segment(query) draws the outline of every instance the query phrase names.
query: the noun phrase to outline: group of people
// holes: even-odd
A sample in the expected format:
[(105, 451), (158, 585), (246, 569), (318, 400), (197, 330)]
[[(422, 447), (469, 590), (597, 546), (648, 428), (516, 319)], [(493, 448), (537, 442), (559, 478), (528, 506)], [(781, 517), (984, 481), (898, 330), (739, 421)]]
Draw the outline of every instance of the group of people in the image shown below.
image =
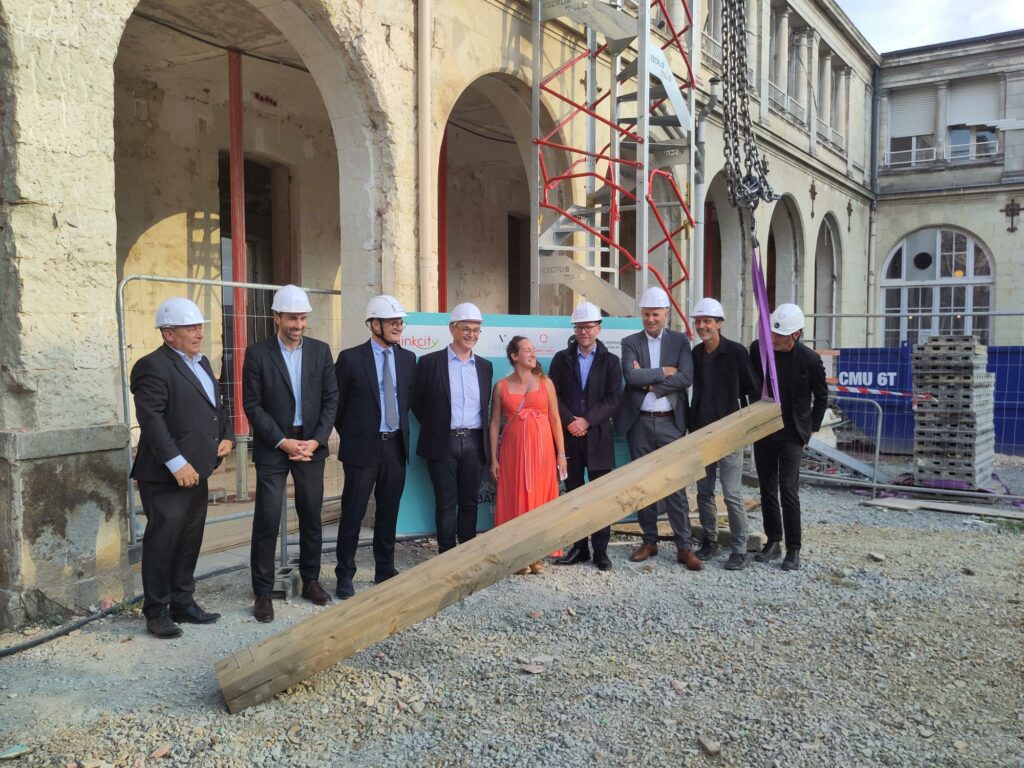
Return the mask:
[[(328, 344), (305, 336), (311, 305), (303, 289), (288, 284), (275, 293), (272, 307), (276, 335), (245, 350), (242, 406), (251, 425), (257, 483), (250, 560), (254, 618), (273, 622), (274, 557), (288, 474), (292, 474), (299, 527), (299, 566), (303, 598), (321, 606), (332, 601), (321, 581), (323, 475), (331, 429), (338, 431), (344, 476), (338, 536), (335, 597), (353, 597), (359, 534), (371, 494), (374, 498), (373, 551), (376, 584), (394, 577), (396, 524), (410, 455), (409, 411), (421, 425), (415, 452), (426, 461), (434, 493), (438, 550), (442, 553), (476, 536), (479, 491), (487, 469), (495, 485), (495, 525), (500, 525), (557, 497), (561, 480), (567, 493), (614, 470), (614, 431), (626, 434), (631, 458), (639, 458), (760, 398), (766, 377), (756, 340), (750, 351), (721, 335), (725, 314), (720, 302), (706, 297), (695, 304), (691, 317), (700, 342), (692, 350), (687, 335), (668, 329), (669, 297), (662, 288), (649, 288), (640, 299), (643, 330), (621, 340), (622, 361), (599, 340), (603, 314), (593, 303), (582, 302), (569, 317), (574, 333), (567, 347), (556, 353), (545, 375), (531, 339), (514, 335), (505, 349), (512, 372), (494, 383), (492, 362), (474, 353), (484, 318), (474, 303), (458, 304), (450, 314), (451, 344), (419, 359), (400, 345), (406, 314), (398, 299), (384, 294), (369, 300), (365, 315), (371, 338), (332, 359)], [(130, 377), (141, 437), (133, 470), (147, 519), (142, 568), (147, 630), (161, 639), (181, 635), (180, 623), (214, 623), (219, 617), (196, 604), (194, 574), (206, 519), (207, 479), (233, 447), (228, 420), (209, 362), (201, 353), (205, 320), (196, 304), (180, 296), (161, 303), (154, 322), (164, 344), (135, 363)], [(799, 342), (804, 317), (796, 305), (782, 305), (771, 315), (772, 343), (785, 428), (754, 445), (767, 543), (755, 558), (765, 562), (785, 555), (783, 569), (798, 569), (800, 548), (799, 461), (811, 433), (819, 428), (827, 400), (824, 370), (818, 354)], [(684, 489), (638, 512), (643, 541), (629, 556), (636, 563), (657, 555), (659, 506), (665, 508), (681, 564), (695, 572), (719, 552), (715, 484), (720, 481), (728, 513), (731, 552), (724, 568), (736, 571), (747, 566), (747, 527), (741, 492), (742, 450), (714, 462), (696, 486), (703, 540), (694, 552), (688, 504)], [(611, 528), (604, 527), (557, 554), (556, 565), (590, 562), (603, 571), (613, 568), (607, 551)], [(541, 573), (544, 562), (536, 562), (519, 573)]]

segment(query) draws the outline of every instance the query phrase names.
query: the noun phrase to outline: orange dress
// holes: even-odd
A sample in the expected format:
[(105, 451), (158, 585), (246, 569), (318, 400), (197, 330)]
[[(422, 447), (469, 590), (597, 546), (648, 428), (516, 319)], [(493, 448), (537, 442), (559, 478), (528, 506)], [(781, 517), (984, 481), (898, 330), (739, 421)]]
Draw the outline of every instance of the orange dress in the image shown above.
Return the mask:
[(542, 381), (539, 386), (528, 394), (521, 409), (515, 413), (524, 395), (509, 393), (506, 379), (501, 379), (500, 400), (503, 415), (506, 422), (499, 446), (499, 473), (495, 513), (495, 525), (499, 525), (544, 504), (558, 496), (557, 466), (554, 443), (549, 419), (548, 392)]

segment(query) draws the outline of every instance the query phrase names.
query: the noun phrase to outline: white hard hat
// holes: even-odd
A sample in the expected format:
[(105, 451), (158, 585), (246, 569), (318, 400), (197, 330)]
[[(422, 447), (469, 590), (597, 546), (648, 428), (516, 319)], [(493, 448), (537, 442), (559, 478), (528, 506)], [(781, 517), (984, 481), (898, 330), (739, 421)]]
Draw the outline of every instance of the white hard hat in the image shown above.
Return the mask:
[(600, 323), (602, 319), (601, 311), (596, 305), (590, 302), (583, 302), (576, 307), (571, 316), (570, 321), (572, 324), (593, 322)]
[(640, 308), (668, 308), (670, 305), (668, 294), (660, 287), (654, 286), (646, 289), (641, 296), (639, 304)]
[(698, 301), (691, 312), (691, 317), (695, 318), (700, 317), (710, 317), (725, 320), (725, 315), (724, 308), (720, 302), (713, 298), (705, 297)]
[(296, 313), (296, 314), (307, 313), (312, 311), (306, 292), (302, 289), (294, 285), (290, 284), (282, 287), (275, 292), (271, 309), (275, 312)]
[(392, 319), (405, 317), (406, 313), (398, 299), (390, 295), (379, 295), (371, 298), (367, 305), (365, 315), (365, 320), (376, 319)]
[(778, 306), (771, 315), (770, 320), (771, 332), (781, 335), (789, 335), (803, 329), (805, 324), (805, 317), (803, 312), (799, 306), (791, 303), (787, 303)]
[(195, 303), (185, 297), (173, 297), (160, 304), (156, 312), (154, 327), (158, 329), (167, 327), (188, 326), (206, 323), (201, 312)]
[(451, 312), (450, 321), (452, 323), (463, 321), (482, 323), (483, 321), (482, 315), (478, 307), (472, 303), (467, 302), (456, 305)]

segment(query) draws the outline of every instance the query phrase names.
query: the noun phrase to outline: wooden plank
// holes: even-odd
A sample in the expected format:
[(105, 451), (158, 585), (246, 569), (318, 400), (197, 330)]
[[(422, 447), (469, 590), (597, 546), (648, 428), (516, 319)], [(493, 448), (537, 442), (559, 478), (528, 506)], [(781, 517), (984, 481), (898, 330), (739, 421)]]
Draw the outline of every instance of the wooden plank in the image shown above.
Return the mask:
[(1024, 521), (1024, 512), (1012, 510), (996, 509), (978, 505), (972, 505), (928, 500), (924, 499), (877, 499), (862, 502), (862, 504), (881, 508), (910, 511), (915, 510), (926, 510), (973, 516), (979, 516)]
[(782, 428), (781, 411), (776, 403), (758, 402), (505, 524), (278, 633), (217, 662), (214, 668), (229, 711), (236, 712), (262, 701), (292, 685), (494, 583), (553, 551), (630, 514), (703, 476), (706, 465)]

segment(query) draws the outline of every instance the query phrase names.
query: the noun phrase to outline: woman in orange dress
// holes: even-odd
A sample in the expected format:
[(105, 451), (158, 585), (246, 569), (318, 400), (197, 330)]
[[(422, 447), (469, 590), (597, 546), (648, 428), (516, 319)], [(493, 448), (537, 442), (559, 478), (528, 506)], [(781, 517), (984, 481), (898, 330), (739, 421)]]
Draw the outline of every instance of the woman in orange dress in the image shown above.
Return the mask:
[[(538, 364), (534, 346), (528, 338), (515, 335), (508, 345), (506, 355), (513, 368), (512, 374), (495, 383), (492, 402), (501, 406), (492, 408), (489, 430), (491, 463), (490, 470), (497, 487), (494, 525), (499, 525), (542, 505), (558, 496), (558, 478), (566, 476), (567, 468), (562, 431), (554, 386)], [(544, 565), (539, 561), (518, 573), (541, 573)], [(503, 416), (506, 424), (503, 432), (499, 433)]]

